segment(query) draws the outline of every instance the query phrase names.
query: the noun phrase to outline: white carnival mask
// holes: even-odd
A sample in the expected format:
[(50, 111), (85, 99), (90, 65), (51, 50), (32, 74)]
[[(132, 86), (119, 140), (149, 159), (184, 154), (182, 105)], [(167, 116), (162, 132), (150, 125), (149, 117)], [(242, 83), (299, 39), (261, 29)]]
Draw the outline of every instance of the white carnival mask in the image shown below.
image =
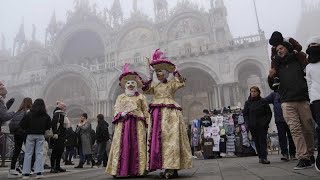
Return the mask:
[(128, 80), (130, 81), (127, 81), (125, 85), (126, 89), (130, 88), (129, 87), (129, 86), (133, 86), (135, 90), (137, 87), (137, 82), (132, 80)]

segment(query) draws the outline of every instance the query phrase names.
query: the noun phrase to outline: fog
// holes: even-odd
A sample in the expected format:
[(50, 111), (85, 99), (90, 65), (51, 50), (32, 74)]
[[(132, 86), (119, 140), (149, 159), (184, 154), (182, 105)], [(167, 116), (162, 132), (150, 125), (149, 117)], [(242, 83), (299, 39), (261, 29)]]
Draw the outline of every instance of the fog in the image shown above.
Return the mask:
[[(15, 97), (18, 102), (14, 104), (13, 109), (17, 108), (24, 97), (43, 98), (46, 102), (50, 113), (54, 109), (56, 100), (64, 100), (68, 105), (68, 113), (71, 118), (77, 119), (80, 113), (87, 112), (90, 117), (95, 118), (98, 113), (105, 114), (107, 119), (111, 120), (113, 116), (113, 106), (118, 95), (123, 92), (118, 81), (124, 63), (130, 63), (133, 70), (138, 71), (145, 80), (149, 73), (146, 67), (146, 58), (150, 56), (155, 49), (161, 47), (178, 67), (182, 75), (187, 78), (187, 86), (177, 93), (176, 99), (185, 111), (185, 120), (190, 122), (201, 115), (203, 109), (214, 109), (229, 106), (242, 106), (247, 98), (249, 87), (254, 85), (260, 87), (263, 95), (268, 95), (270, 90), (266, 81), (270, 65), (268, 38), (276, 30), (281, 32), (286, 37), (293, 37), (299, 41), (305, 49), (306, 43), (311, 37), (320, 37), (320, 24), (316, 23), (320, 17), (320, 2), (316, 0), (256, 0), (256, 14), (254, 6), (254, 0), (167, 0), (168, 4), (157, 9), (158, 16), (155, 15), (154, 1), (162, 4), (165, 0), (0, 0), (0, 31), (1, 35), (0, 58), (0, 78), (8, 87), (9, 93), (8, 98)], [(113, 5), (114, 1), (119, 1), (125, 19), (117, 26), (109, 24), (110, 12), (108, 18), (100, 12), (109, 12)], [(53, 20), (53, 31), (48, 32), (49, 38), (45, 36), (54, 13), (57, 23)], [(13, 44), (16, 37), (22, 41)]]
[[(0, 0), (0, 33), (2, 33), (6, 39), (6, 43), (8, 47), (12, 47), (13, 38), (18, 31), (21, 23), (24, 22), (25, 28), (26, 38), (31, 40), (32, 28), (32, 24), (35, 24), (37, 31), (36, 38), (44, 41), (45, 30), (50, 20), (53, 11), (55, 11), (58, 21), (65, 22), (66, 14), (67, 10), (72, 10), (74, 0), (19, 0)], [(301, 13), (301, 5), (303, 0), (256, 0), (257, 10), (261, 28), (265, 32), (267, 37), (275, 30), (279, 30), (286, 36), (295, 36), (296, 30)], [(229, 24), (233, 37), (250, 35), (257, 32), (257, 24), (253, 4), (253, 0), (224, 0), (227, 8)], [(137, 0), (138, 5), (138, 9), (146, 14), (153, 16), (153, 0)], [(91, 4), (96, 3), (98, 11), (106, 7), (110, 8), (114, 0), (90, 0)], [(126, 18), (128, 17), (132, 11), (132, 6), (133, 0), (120, 0)], [(207, 10), (210, 8), (210, 0), (188, 0), (195, 3)], [(177, 0), (168, 0), (169, 6), (171, 9), (176, 5)], [(311, 0), (306, 0), (308, 4)]]

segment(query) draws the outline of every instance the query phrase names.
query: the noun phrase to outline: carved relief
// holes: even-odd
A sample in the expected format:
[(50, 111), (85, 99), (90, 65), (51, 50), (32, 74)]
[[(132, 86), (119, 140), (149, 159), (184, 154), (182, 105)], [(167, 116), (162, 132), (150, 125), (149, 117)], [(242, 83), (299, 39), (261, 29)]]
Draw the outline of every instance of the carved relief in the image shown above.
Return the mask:
[(179, 21), (172, 26), (169, 32), (169, 39), (172, 40), (197, 34), (204, 32), (204, 28), (202, 24), (197, 19), (193, 18), (189, 17), (191, 18), (185, 18)]
[(131, 48), (141, 47), (150, 43), (154, 41), (155, 39), (155, 38), (152, 31), (148, 29), (144, 28), (137, 28), (131, 31), (126, 35), (125, 36), (121, 42), (120, 47), (124, 49)]

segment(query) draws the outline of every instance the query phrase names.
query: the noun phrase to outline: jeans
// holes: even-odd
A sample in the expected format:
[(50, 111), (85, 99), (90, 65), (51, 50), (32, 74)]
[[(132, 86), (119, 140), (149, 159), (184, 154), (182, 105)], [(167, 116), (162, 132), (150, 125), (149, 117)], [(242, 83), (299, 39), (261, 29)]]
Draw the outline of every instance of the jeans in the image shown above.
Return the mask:
[(30, 174), (31, 170), (31, 162), (33, 153), (35, 147), (35, 173), (42, 173), (44, 172), (43, 159), (43, 152), (44, 142), (45, 140), (44, 135), (43, 135), (29, 134), (31, 135), (27, 135), (26, 142), (25, 153), (23, 167), (23, 174)]
[(105, 141), (101, 142), (100, 142), (96, 145), (98, 145), (98, 160), (97, 164), (100, 165), (101, 165), (102, 161), (104, 166), (105, 165), (107, 164), (107, 157), (106, 146), (107, 142)]
[[(285, 155), (289, 155), (294, 156), (296, 153), (295, 146), (291, 135), (290, 130), (286, 122), (277, 122), (276, 125), (277, 126), (279, 142), (281, 150), (281, 154)], [(289, 152), (288, 149), (288, 142), (289, 144)]]

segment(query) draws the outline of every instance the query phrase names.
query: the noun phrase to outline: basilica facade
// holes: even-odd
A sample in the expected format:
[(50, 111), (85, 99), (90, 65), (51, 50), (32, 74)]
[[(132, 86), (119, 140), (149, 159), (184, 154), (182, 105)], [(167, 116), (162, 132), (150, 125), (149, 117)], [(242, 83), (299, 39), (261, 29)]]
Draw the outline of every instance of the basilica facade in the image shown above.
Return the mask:
[(124, 20), (120, 0), (114, 0), (112, 7), (98, 12), (95, 4), (90, 4), (88, 0), (76, 0), (73, 10), (68, 11), (65, 22), (58, 22), (53, 14), (46, 30), (46, 37), (45, 42), (38, 42), (33, 35), (30, 41), (25, 41), (24, 28), (22, 24), (20, 30), (15, 39), (12, 53), (3, 48), (0, 53), (0, 79), (4, 80), (9, 92), (8, 97), (15, 97), (17, 101), (16, 106), (20, 103), (23, 97), (43, 98), (47, 104), (49, 113), (54, 109), (56, 100), (63, 100), (68, 106), (68, 115), (76, 124), (81, 113), (86, 112), (90, 118), (95, 118), (98, 113), (104, 114), (109, 122), (113, 116), (113, 108), (116, 98), (122, 91), (118, 84), (118, 78), (125, 63), (131, 63), (131, 69), (140, 73), (143, 78), (147, 78), (147, 59), (159, 47), (177, 66), (182, 75), (187, 78), (187, 87), (177, 92), (176, 99), (183, 109), (185, 120), (189, 122), (198, 117), (202, 116), (202, 109), (214, 109), (229, 106), (237, 106), (242, 107), (249, 94), (249, 86), (256, 85), (261, 87), (263, 96), (270, 92), (266, 79), (270, 64), (268, 53), (268, 44), (263, 31), (244, 37), (235, 37), (231, 35), (227, 19), (227, 11), (223, 0), (212, 0), (210, 10), (205, 10), (188, 1), (180, 1), (173, 9), (169, 9), (167, 0), (154, 0), (154, 18), (149, 17), (137, 9), (136, 0), (133, 0), (133, 11), (128, 19)]

